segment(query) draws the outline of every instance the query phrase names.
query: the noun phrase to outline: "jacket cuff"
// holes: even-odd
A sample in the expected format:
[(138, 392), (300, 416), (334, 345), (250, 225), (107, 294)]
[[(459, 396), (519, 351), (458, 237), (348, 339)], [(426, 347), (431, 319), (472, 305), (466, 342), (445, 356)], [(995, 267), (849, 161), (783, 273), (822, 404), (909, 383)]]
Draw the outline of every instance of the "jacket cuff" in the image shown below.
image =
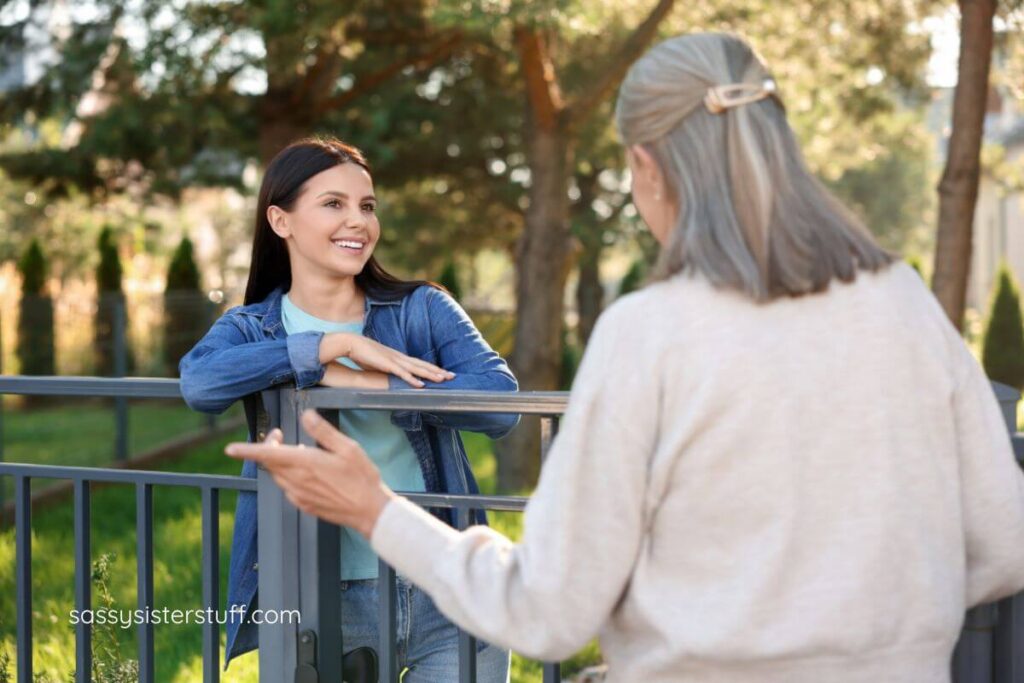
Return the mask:
[(310, 331), (290, 335), (286, 337), (286, 342), (289, 360), (294, 372), (296, 387), (300, 389), (315, 385), (322, 379), (325, 369), (319, 360), (319, 348), (323, 332)]
[[(406, 431), (419, 431), (422, 427), (422, 420), (420, 412), (410, 411), (395, 411), (391, 413), (391, 424)], [(412, 390), (413, 387), (400, 378), (394, 375), (388, 374), (388, 391), (397, 391)]]

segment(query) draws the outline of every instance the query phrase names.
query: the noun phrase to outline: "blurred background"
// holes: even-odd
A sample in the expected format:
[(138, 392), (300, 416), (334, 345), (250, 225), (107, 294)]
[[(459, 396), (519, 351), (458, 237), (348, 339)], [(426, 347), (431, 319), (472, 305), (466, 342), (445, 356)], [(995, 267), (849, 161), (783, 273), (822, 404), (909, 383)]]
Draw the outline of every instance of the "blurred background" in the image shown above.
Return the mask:
[[(343, 2), (336, 0), (0, 0), (0, 366), (4, 374), (176, 377), (177, 361), (225, 309), (241, 302), (247, 272), (256, 191), (264, 164), (287, 143), (306, 134), (333, 134), (364, 150), (372, 166), (382, 227), (379, 260), (394, 273), (439, 281), (455, 295), (493, 346), (511, 361), (524, 389), (567, 389), (596, 318), (615, 298), (642, 285), (656, 250), (628, 196), (628, 173), (611, 118), (616, 89), (632, 61), (657, 40), (688, 31), (736, 31), (751, 41), (771, 66), (810, 167), (889, 247), (915, 265), (996, 380), (1024, 387), (1024, 332), (1015, 281), (1024, 274), (1024, 15), (1020, 0), (968, 2), (910, 0), (673, 2), (669, 0), (378, 0)], [(101, 465), (137, 458), (186, 471), (235, 471), (217, 455), (222, 440), (238, 433), (237, 411), (213, 423), (176, 403), (136, 405), (115, 421), (108, 403), (18, 399), (4, 396), (0, 457), (14, 461)], [(499, 445), (471, 442), (475, 466), (489, 491), (528, 491), (537, 477), (536, 429), (526, 428)], [(197, 665), (181, 637), (165, 643), (160, 680), (191, 680)], [(128, 605), (134, 602), (130, 533), (108, 539), (127, 555), (106, 564)], [(13, 576), (0, 570), (0, 655), (13, 643)], [(56, 681), (74, 662), (62, 616), (53, 623), (49, 660)], [(181, 502), (171, 547), (196, 534), (198, 507)], [(47, 536), (39, 530), (37, 544), (68, 542), (58, 504)], [(132, 653), (131, 632), (110, 637), (111, 662)], [(226, 681), (254, 676), (255, 656), (234, 663)], [(174, 552), (167, 557), (168, 573), (195, 571)], [(230, 538), (232, 501), (225, 501), (222, 538)], [(111, 498), (110, 519), (131, 517)], [(13, 542), (5, 531), (0, 552), (13, 554)], [(54, 606), (71, 595), (63, 587), (53, 593)], [(521, 662), (513, 680), (532, 680)]]

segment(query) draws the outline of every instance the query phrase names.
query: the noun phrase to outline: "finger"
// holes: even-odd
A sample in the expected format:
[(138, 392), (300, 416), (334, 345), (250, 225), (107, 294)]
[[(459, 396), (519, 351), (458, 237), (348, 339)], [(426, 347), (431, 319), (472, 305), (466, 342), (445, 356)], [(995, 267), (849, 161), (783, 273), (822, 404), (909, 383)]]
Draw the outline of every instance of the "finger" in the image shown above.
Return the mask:
[(225, 453), (232, 457), (243, 459), (252, 460), (268, 467), (278, 467), (297, 458), (308, 457), (309, 453), (315, 449), (302, 449), (296, 446), (289, 446), (278, 444), (269, 444), (265, 442), (251, 443), (236, 442), (228, 445), (225, 449)]
[(418, 358), (410, 357), (407, 356), (408, 360), (411, 362), (412, 366), (442, 377), (453, 377), (454, 373), (448, 371), (441, 367)]
[(413, 363), (409, 363), (406, 367), (408, 371), (420, 377), (439, 382), (448, 379), (448, 375), (444, 371), (434, 368), (434, 366)]
[(424, 387), (424, 383), (416, 377), (410, 372), (400, 365), (396, 364), (389, 372), (405, 381), (409, 384), (415, 387), (420, 388)]
[(269, 433), (264, 441), (264, 443), (275, 445), (279, 445), (283, 443), (283, 432), (278, 428), (273, 428)]
[(343, 434), (321, 416), (314, 409), (306, 409), (302, 415), (302, 424), (307, 433), (314, 438), (321, 447), (333, 453), (342, 453), (356, 446), (357, 442)]

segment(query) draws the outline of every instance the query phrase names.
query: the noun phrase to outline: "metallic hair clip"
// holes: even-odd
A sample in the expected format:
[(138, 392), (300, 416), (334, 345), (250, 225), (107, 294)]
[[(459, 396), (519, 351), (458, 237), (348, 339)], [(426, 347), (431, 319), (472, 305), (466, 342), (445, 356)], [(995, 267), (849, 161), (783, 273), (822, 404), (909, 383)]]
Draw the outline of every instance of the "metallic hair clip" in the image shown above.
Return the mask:
[(708, 110), (715, 114), (721, 113), (727, 109), (761, 100), (775, 93), (777, 87), (773, 78), (766, 78), (760, 85), (744, 83), (713, 86), (709, 88), (703, 102)]

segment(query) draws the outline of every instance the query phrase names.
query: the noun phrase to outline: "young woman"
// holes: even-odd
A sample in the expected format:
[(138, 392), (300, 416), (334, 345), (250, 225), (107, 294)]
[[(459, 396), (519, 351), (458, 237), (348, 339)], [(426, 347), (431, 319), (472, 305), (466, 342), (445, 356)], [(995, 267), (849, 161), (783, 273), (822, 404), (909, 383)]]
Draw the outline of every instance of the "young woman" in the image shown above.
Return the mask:
[[(308, 511), (360, 530), (382, 556), (428, 592), (447, 616), (479, 636), (543, 659), (563, 659), (599, 633), (611, 682), (834, 683), (949, 681), (951, 655), (967, 608), (1024, 588), (1024, 481), (989, 381), (916, 273), (884, 252), (807, 171), (765, 65), (743, 40), (723, 34), (676, 37), (654, 48), (633, 66), (621, 89), (616, 114), (632, 171), (633, 201), (663, 249), (658, 281), (608, 308), (591, 336), (562, 425), (527, 511), (520, 545), (480, 527), (457, 533), (390, 492), (359, 447), (313, 414), (302, 416), (307, 429), (333, 457), (269, 443), (229, 445), (230, 454), (259, 460)], [(325, 463), (331, 490), (309, 491), (307, 473)]]
[[(515, 391), (518, 385), (505, 363), (486, 343), (462, 309), (441, 289), (424, 281), (402, 281), (387, 273), (372, 256), (381, 233), (368, 163), (358, 150), (334, 139), (308, 139), (291, 144), (268, 164), (259, 194), (250, 273), (243, 306), (228, 310), (180, 363), (181, 389), (186, 402), (196, 410), (219, 413), (239, 399), (245, 399), (251, 440), (260, 439), (269, 429), (256, 392), (287, 382), (301, 388), (317, 385), (401, 390), (415, 388)], [(517, 417), (506, 415), (458, 415), (350, 410), (340, 412), (341, 427), (371, 453), (387, 484), (398, 490), (461, 493), (478, 492), (458, 431), (464, 428), (500, 438), (516, 424)], [(424, 683), (457, 679), (458, 641), (456, 628), (438, 613), (431, 599), (399, 577), (399, 613), (408, 614), (409, 623), (399, 634), (400, 665), (410, 669), (403, 680)], [(355, 532), (342, 529), (342, 617), (345, 650), (377, 645), (377, 560), (367, 542)], [(256, 496), (243, 493), (238, 498), (227, 601), (249, 611), (257, 594)], [(481, 643), (477, 661), (481, 681), (506, 681), (509, 652)], [(227, 660), (257, 647), (257, 627), (249, 621), (228, 624)], [(242, 475), (255, 478), (256, 468), (247, 463)]]

